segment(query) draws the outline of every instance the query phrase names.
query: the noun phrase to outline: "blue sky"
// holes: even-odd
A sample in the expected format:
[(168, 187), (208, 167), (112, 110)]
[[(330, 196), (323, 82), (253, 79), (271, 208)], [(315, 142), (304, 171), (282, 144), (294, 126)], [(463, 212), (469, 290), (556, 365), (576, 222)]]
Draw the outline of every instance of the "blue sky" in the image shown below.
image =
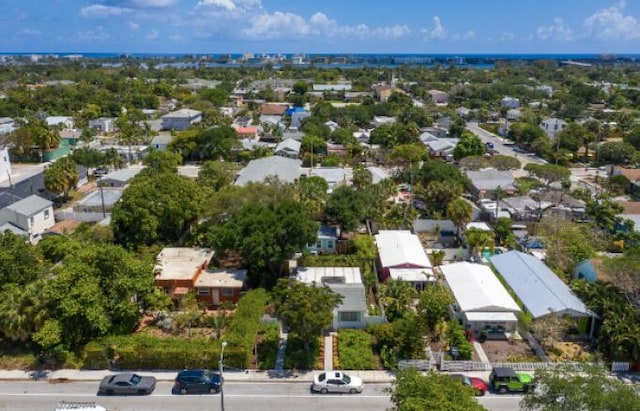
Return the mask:
[(3, 0), (0, 15), (0, 52), (100, 52), (153, 53), (298, 53), (640, 53), (640, 1), (564, 0), (237, 0)]

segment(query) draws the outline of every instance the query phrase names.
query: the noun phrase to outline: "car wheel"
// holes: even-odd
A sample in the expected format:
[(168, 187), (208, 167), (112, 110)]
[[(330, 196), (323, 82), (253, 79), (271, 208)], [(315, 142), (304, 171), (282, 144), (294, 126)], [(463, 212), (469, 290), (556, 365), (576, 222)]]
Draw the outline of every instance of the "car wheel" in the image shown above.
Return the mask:
[(210, 387), (209, 389), (209, 393), (212, 394), (218, 393), (220, 391), (214, 387)]
[(326, 394), (328, 393), (328, 389), (326, 388), (322, 388), (320, 391), (321, 394)]
[(355, 394), (359, 391), (357, 389), (353, 388), (349, 390), (350, 394)]
[(527, 385), (528, 386), (524, 386), (523, 388), (523, 392), (525, 393), (529, 392), (531, 387)]
[(504, 386), (499, 388), (499, 393), (502, 394), (506, 394), (508, 392), (508, 388)]
[(478, 396), (483, 396), (485, 395), (485, 391), (481, 390), (476, 390), (476, 391), (475, 395)]
[(115, 393), (114, 392), (113, 390), (106, 390), (106, 395), (111, 396)]
[(187, 394), (188, 392), (187, 388), (183, 387), (181, 389), (180, 387), (179, 393), (183, 395)]
[(143, 389), (139, 390), (138, 389), (138, 394), (141, 395), (145, 395), (150, 394), (145, 390), (141, 390)]

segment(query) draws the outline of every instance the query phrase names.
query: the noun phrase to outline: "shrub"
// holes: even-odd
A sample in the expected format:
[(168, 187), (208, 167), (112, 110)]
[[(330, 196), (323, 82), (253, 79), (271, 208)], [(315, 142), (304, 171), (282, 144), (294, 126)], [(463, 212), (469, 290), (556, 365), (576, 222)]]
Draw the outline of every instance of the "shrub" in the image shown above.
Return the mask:
[(304, 341), (295, 337), (290, 337), (287, 341), (284, 363), (284, 368), (289, 369), (308, 370), (313, 369), (317, 362), (319, 344), (317, 339), (310, 342), (310, 348), (308, 352), (304, 349)]
[(351, 330), (345, 329), (338, 332), (338, 355), (340, 362), (340, 368), (347, 370), (370, 370), (376, 368), (375, 360), (372, 349), (372, 338), (368, 333), (362, 330)]
[(279, 325), (276, 323), (269, 323), (267, 324), (262, 324), (260, 330), (261, 340), (257, 347), (257, 369), (267, 370), (274, 369), (275, 367), (279, 343)]

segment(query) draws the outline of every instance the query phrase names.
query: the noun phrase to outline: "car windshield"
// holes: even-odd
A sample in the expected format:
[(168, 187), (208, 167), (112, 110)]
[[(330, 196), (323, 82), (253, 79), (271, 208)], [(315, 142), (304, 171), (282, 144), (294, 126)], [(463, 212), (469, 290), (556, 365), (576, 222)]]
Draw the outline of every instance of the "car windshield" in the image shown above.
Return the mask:
[(141, 377), (135, 374), (131, 376), (130, 383), (133, 385), (138, 385), (140, 383), (141, 379)]
[(351, 378), (347, 375), (343, 375), (343, 380), (346, 384), (350, 384), (351, 380)]
[(463, 379), (463, 384), (468, 386), (472, 385), (471, 382), (470, 378), (466, 376), (463, 376), (462, 381)]

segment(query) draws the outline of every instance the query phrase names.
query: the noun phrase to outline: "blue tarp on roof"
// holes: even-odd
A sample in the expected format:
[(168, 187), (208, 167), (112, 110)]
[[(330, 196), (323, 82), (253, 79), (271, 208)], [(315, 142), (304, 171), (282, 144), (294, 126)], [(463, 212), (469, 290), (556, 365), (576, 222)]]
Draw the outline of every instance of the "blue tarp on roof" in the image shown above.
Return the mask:
[(287, 109), (285, 113), (288, 116), (290, 116), (294, 113), (299, 112), (303, 112), (306, 110), (302, 107), (294, 107)]
[(538, 318), (553, 313), (567, 315), (575, 317), (594, 315), (585, 305), (553, 271), (540, 260), (531, 255), (516, 251), (510, 251), (503, 254), (495, 255), (489, 258), (490, 261), (534, 318)]

